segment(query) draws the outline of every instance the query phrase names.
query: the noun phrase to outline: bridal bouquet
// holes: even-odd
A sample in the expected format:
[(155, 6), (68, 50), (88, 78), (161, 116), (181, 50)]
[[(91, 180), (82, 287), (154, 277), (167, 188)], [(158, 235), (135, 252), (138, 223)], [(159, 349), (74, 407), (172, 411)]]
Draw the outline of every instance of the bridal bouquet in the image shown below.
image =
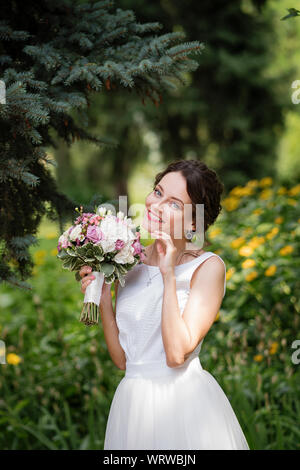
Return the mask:
[(87, 265), (91, 267), (95, 278), (86, 288), (83, 307), (79, 321), (88, 326), (98, 324), (100, 302), (103, 283), (110, 284), (117, 279), (124, 288), (126, 273), (136, 265), (144, 260), (144, 248), (140, 242), (140, 227), (133, 224), (131, 220), (120, 211), (115, 217), (110, 210), (100, 206), (92, 213), (82, 213), (82, 207), (74, 209), (80, 214), (75, 220), (73, 226), (69, 227), (59, 238), (57, 247), (58, 251), (57, 257), (61, 259), (63, 268), (76, 272), (75, 277), (79, 282), (80, 278), (79, 272), (82, 266)]

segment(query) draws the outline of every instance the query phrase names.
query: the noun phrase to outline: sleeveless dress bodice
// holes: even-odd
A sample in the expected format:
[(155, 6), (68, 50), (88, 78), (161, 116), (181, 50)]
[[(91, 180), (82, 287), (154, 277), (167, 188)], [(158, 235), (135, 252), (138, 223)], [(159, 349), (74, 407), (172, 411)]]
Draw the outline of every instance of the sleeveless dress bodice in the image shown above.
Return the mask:
[[(117, 387), (111, 403), (105, 434), (104, 450), (143, 450), (147, 449), (214, 450), (249, 450), (248, 444), (237, 418), (225, 393), (211, 373), (204, 369), (198, 357), (203, 339), (181, 366), (173, 367), (167, 366), (161, 331), (161, 321), (164, 286), (159, 267), (138, 264), (126, 274), (124, 287), (118, 286), (116, 310), (116, 320), (119, 331), (119, 340), (126, 356), (126, 372)], [(194, 270), (210, 256), (219, 256), (211, 252), (206, 252), (191, 261), (175, 267), (176, 287), (179, 308), (182, 316), (190, 291), (190, 283)], [(153, 281), (148, 287), (149, 275)], [(224, 282), (224, 298), (226, 287), (226, 276)]]
[[(118, 286), (116, 310), (116, 321), (119, 331), (119, 340), (126, 357), (126, 376), (133, 375), (133, 371), (138, 371), (137, 364), (143, 365), (143, 376), (149, 370), (153, 376), (153, 368), (158, 373), (163, 370), (172, 374), (172, 369), (167, 366), (161, 331), (161, 321), (164, 286), (161, 273), (158, 266), (152, 266), (142, 263), (137, 265), (125, 275), (125, 287)], [(193, 273), (198, 266), (211, 256), (217, 256), (222, 260), (225, 269), (224, 290), (223, 298), (226, 291), (226, 266), (221, 257), (212, 252), (205, 252), (186, 263), (175, 266), (176, 290), (179, 308), (182, 315), (190, 293), (190, 283)], [(198, 357), (202, 346), (203, 338), (185, 362), (189, 361), (194, 357)], [(150, 276), (152, 283), (147, 286)]]

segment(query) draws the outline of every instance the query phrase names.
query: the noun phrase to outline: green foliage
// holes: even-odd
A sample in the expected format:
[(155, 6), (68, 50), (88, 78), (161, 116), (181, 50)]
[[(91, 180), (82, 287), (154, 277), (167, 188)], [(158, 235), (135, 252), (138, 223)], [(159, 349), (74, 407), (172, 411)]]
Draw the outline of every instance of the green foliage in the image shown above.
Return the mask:
[[(164, 98), (157, 111), (156, 107), (146, 106), (138, 111), (144, 115), (145, 126), (141, 124), (141, 130), (150, 129), (159, 141), (159, 150), (163, 163), (168, 163), (177, 159), (192, 158), (203, 160), (221, 174), (226, 188), (230, 189), (238, 184), (244, 184), (249, 178), (259, 178), (266, 174), (275, 175), (274, 161), (276, 158), (277, 142), (283, 129), (283, 110), (291, 107), (289, 91), (287, 94), (287, 84), (291, 83), (293, 77), (290, 60), (286, 60), (284, 71), (277, 68), (272, 75), (269, 68), (278, 63), (278, 47), (286, 47), (289, 39), (284, 40), (283, 33), (287, 24), (279, 21), (281, 15), (280, 2), (276, 2), (279, 10), (277, 15), (270, 15), (267, 0), (226, 2), (222, 0), (190, 1), (188, 9), (185, 2), (176, 0), (169, 2), (158, 0), (147, 4), (130, 0), (120, 0), (120, 7), (126, 8), (134, 7), (136, 14), (145, 22), (154, 17), (160, 19), (167, 29), (186, 32), (191, 38), (201, 37), (206, 46), (200, 65), (193, 74), (186, 74), (190, 84), (188, 88), (176, 90)], [(278, 45), (279, 34), (284, 42)]]
[[(299, 325), (300, 297), (299, 236), (300, 236), (299, 223), (300, 217), (299, 204), (300, 184), (289, 189), (273, 184), (271, 177), (261, 180), (253, 180), (243, 187), (239, 186), (232, 189), (227, 198), (223, 199), (222, 205), (225, 211), (218, 227), (207, 234), (209, 238), (213, 237), (213, 247), (222, 247), (221, 254), (227, 265), (227, 288), (229, 293), (223, 316), (224, 324), (230, 323), (231, 329), (234, 323), (238, 339), (233, 341), (233, 347), (238, 352), (245, 343), (241, 343), (242, 337), (243, 325), (247, 324), (247, 337), (243, 339), (247, 344), (247, 351), (251, 354), (261, 353), (264, 366), (269, 367), (273, 358), (269, 355), (273, 342), (277, 346), (281, 343), (281, 361), (277, 366), (295, 373), (297, 368), (292, 364), (290, 358), (290, 349)], [(238, 297), (231, 295), (238, 292)]]
[[(69, 271), (62, 270), (56, 258), (56, 240), (58, 233), (48, 239), (39, 240), (40, 246), (30, 250), (35, 262), (33, 284), (33, 291), (15, 290), (2, 284), (0, 298), (1, 315), (0, 330), (1, 339), (5, 341), (7, 364), (1, 364), (0, 393), (0, 449), (103, 449), (105, 427), (108, 415), (109, 407), (114, 391), (123, 373), (112, 364), (108, 353), (101, 326), (88, 328), (78, 321), (83, 300), (79, 285)], [(22, 360), (16, 365), (14, 354)]]
[[(300, 185), (289, 188), (275, 186), (270, 177), (249, 182), (245, 187), (235, 187), (222, 202), (223, 209), (216, 224), (209, 229), (210, 250), (221, 255), (227, 266), (227, 288), (218, 319), (207, 335), (201, 349), (200, 358), (203, 368), (212, 374), (224, 390), (245, 433), (251, 450), (289, 450), (299, 449), (299, 365), (292, 363), (292, 344), (299, 329), (299, 209)], [(0, 287), (0, 306), (2, 310), (0, 336), (6, 345), (6, 365), (1, 364), (0, 393), (0, 445), (2, 449), (103, 449), (105, 430), (110, 404), (124, 372), (116, 368), (110, 359), (101, 326), (88, 328), (78, 321), (82, 302), (82, 294), (71, 273), (62, 269), (57, 260), (56, 242), (59, 234), (48, 232), (39, 239), (40, 246), (32, 248), (34, 263), (34, 292), (15, 290), (5, 284)]]
[[(226, 263), (227, 271), (226, 293), (220, 312), (219, 320), (207, 337), (213, 345), (213, 349), (203, 347), (201, 353), (203, 358), (222, 380), (232, 402), (241, 412), (250, 444), (256, 449), (294, 449), (298, 447), (299, 432), (296, 425), (300, 409), (297, 400), (299, 393), (299, 364), (292, 362), (293, 342), (298, 338), (300, 306), (299, 231), (300, 214), (299, 207), (300, 184), (289, 188), (276, 185), (269, 176), (260, 180), (251, 180), (244, 187), (240, 186), (234, 187), (226, 198), (221, 201), (223, 209), (217, 223), (208, 230), (208, 238), (211, 243), (209, 250), (218, 253)], [(222, 355), (227, 349), (230, 353)]]
[[(32, 263), (28, 254), (28, 237), (19, 243), (21, 253), (15, 254), (13, 237), (35, 236), (42, 216), (46, 214), (52, 219), (59, 219), (61, 227), (64, 220), (70, 217), (77, 202), (71, 200), (59, 191), (48, 167), (53, 162), (45, 152), (45, 147), (56, 147), (56, 139), (63, 139), (69, 146), (76, 140), (84, 140), (97, 146), (116, 145), (116, 141), (106, 137), (92, 135), (86, 130), (87, 122), (86, 108), (90, 105), (90, 94), (111, 89), (129, 91), (133, 90), (141, 96), (148, 94), (155, 100), (165, 91), (176, 88), (176, 84), (184, 82), (182, 75), (197, 68), (199, 64), (188, 55), (202, 52), (204, 45), (198, 41), (183, 43), (184, 33), (168, 33), (160, 36), (156, 34), (161, 28), (160, 23), (139, 24), (133, 12), (114, 8), (113, 2), (103, 1), (90, 3), (74, 2), (67, 0), (30, 0), (24, 5), (21, 1), (9, 2), (3, 6), (0, 24), (0, 76), (6, 87), (6, 103), (0, 105), (0, 198), (1, 202), (0, 221), (0, 279), (23, 288), (23, 282), (31, 273)], [(75, 110), (79, 115), (79, 124), (72, 114)]]

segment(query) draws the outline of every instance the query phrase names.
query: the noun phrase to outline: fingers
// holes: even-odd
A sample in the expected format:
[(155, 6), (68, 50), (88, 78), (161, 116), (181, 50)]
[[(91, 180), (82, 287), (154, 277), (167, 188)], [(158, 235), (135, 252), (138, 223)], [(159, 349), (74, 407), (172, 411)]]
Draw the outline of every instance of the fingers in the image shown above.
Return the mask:
[(95, 278), (95, 276), (91, 274), (88, 274), (84, 276), (84, 277), (81, 281), (81, 292), (84, 294), (87, 287)]
[(91, 272), (92, 272), (92, 268), (88, 266), (84, 266), (80, 269), (79, 273), (81, 277), (83, 277), (87, 274)]
[(156, 231), (155, 229), (154, 234), (157, 235), (157, 239), (162, 242), (164, 242), (173, 248), (174, 248), (174, 245), (172, 239), (170, 235), (165, 233), (165, 232), (157, 230)]

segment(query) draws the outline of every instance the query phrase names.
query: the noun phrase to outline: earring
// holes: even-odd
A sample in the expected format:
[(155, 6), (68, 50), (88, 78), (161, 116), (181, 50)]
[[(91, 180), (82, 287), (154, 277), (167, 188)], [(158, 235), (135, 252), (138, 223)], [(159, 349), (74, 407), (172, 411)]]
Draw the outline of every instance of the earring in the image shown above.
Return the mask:
[(195, 232), (192, 230), (187, 230), (185, 233), (185, 237), (189, 240), (191, 240), (193, 237)]

